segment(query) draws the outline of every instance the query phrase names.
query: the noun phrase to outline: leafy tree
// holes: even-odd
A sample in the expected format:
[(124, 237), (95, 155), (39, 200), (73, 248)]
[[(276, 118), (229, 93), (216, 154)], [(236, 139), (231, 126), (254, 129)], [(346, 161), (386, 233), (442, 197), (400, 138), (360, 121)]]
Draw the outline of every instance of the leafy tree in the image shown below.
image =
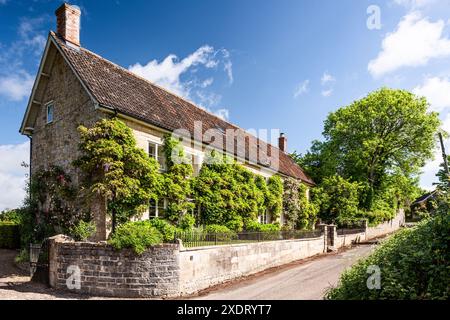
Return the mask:
[(84, 174), (84, 188), (88, 191), (88, 195), (99, 194), (107, 200), (108, 210), (112, 217), (112, 229), (114, 234), (117, 224), (126, 222), (133, 216), (146, 208), (150, 199), (157, 199), (160, 194), (161, 186), (161, 180), (156, 160), (148, 156), (141, 148), (137, 147), (135, 139), (130, 128), (120, 120), (115, 118), (99, 120), (91, 129), (80, 125), (79, 130), (81, 140), (79, 147), (82, 154), (74, 163)]
[[(450, 182), (450, 176), (448, 176), (448, 175), (445, 168), (445, 164), (443, 162), (440, 164), (440, 168), (437, 174), (435, 175), (438, 177), (439, 181), (440, 182), (433, 184), (436, 185), (441, 189), (448, 190)], [(447, 156), (448, 161), (446, 162), (450, 163), (450, 156)]]
[(294, 154), (293, 157), (317, 183), (321, 184), (326, 178), (337, 174), (350, 181), (361, 183), (360, 207), (367, 211), (373, 210), (375, 205), (379, 206), (381, 201), (391, 201), (383, 198), (390, 192), (398, 196), (398, 201), (405, 202), (410, 201), (417, 186), (417, 176), (425, 162), (432, 157), (435, 134), (440, 124), (437, 112), (427, 112), (428, 104), (425, 98), (420, 98), (406, 91), (383, 88), (330, 114), (324, 124), (324, 141), (314, 141), (310, 151), (304, 155)]
[(355, 182), (351, 182), (337, 175), (323, 179), (320, 189), (315, 191), (315, 200), (319, 203), (320, 211), (319, 216), (325, 221), (331, 223), (343, 223), (350, 220), (354, 220), (358, 215), (358, 207), (359, 201), (358, 197), (361, 186)]

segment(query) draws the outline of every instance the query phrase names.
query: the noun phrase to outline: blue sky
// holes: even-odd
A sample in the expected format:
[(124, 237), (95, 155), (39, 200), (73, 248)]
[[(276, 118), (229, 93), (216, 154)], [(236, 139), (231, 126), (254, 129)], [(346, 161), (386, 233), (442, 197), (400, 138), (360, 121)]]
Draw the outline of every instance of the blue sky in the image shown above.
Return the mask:
[[(82, 10), (81, 45), (106, 58), (166, 87), (246, 129), (279, 129), (287, 134), (289, 151), (305, 152), (313, 139), (320, 139), (323, 121), (328, 113), (353, 101), (382, 86), (407, 89), (428, 97), (434, 110), (440, 111), (445, 128), (450, 129), (450, 0), (422, 0), (260, 1), (128, 1), (114, 0), (74, 1)], [(0, 0), (0, 140), (0, 210), (18, 205), (23, 197), (24, 171), (18, 164), (28, 159), (27, 138), (20, 135), (18, 131), (49, 30), (55, 30), (54, 11), (62, 2), (47, 0)], [(430, 187), (439, 159), (426, 166), (421, 186)], [(367, 24), (375, 12), (379, 12), (380, 25), (370, 29)]]

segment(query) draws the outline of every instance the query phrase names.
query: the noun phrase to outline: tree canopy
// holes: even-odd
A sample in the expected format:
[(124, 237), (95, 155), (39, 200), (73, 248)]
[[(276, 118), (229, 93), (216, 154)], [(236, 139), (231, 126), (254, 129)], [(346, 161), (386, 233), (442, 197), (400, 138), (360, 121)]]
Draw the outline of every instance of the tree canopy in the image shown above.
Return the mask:
[[(414, 190), (413, 186), (417, 186), (417, 176), (427, 160), (432, 158), (435, 141), (435, 135), (440, 124), (438, 114), (434, 112), (428, 112), (428, 104), (425, 98), (418, 97), (408, 91), (382, 88), (355, 102), (334, 112), (330, 113), (324, 123), (323, 141), (314, 141), (309, 151), (304, 155), (294, 154), (293, 157), (317, 183), (321, 184), (325, 179), (334, 175), (338, 175), (351, 182), (356, 182), (361, 185), (360, 200), (360, 207), (366, 210), (373, 210), (375, 206), (381, 207), (387, 203), (391, 208), (395, 207), (395, 201), (407, 202)], [(392, 195), (396, 195), (396, 199), (389, 199)]]

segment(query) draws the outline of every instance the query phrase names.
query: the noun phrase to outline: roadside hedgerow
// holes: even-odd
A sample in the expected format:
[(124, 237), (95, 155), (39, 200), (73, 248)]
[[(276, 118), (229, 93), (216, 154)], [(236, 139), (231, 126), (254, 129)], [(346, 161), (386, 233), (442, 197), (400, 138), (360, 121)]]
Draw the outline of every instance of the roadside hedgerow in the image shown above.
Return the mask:
[(144, 253), (146, 249), (154, 245), (162, 243), (163, 237), (157, 229), (151, 225), (150, 221), (139, 221), (137, 222), (128, 222), (124, 224), (119, 226), (109, 240), (108, 243), (118, 250), (128, 248), (132, 249), (136, 254), (140, 254)]
[[(449, 263), (450, 253), (448, 246), (450, 242), (450, 217), (449, 204), (448, 199), (440, 205), (440, 213), (431, 219), (421, 222), (414, 228), (402, 230), (387, 240), (371, 255), (354, 266), (343, 274), (337, 287), (330, 289), (326, 295), (326, 299), (341, 300), (353, 299), (358, 300), (397, 299), (438, 299), (447, 300), (450, 296), (450, 267)], [(369, 290), (367, 284), (369, 266), (376, 266), (380, 268), (381, 274), (380, 289)]]

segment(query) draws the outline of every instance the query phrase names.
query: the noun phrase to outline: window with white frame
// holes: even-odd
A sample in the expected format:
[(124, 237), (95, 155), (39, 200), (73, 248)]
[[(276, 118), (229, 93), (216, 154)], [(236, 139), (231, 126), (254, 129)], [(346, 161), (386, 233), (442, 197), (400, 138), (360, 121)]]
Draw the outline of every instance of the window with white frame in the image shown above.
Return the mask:
[(53, 102), (51, 102), (46, 105), (46, 112), (47, 116), (46, 118), (47, 124), (52, 123), (54, 118), (54, 106)]
[(152, 199), (149, 203), (149, 217), (150, 219), (159, 217), (162, 218), (165, 216), (167, 207), (167, 201), (166, 199), (162, 199), (156, 200)]
[(268, 213), (267, 211), (259, 215), (259, 222), (262, 224), (267, 224), (269, 223), (268, 218)]
[(189, 161), (193, 168), (193, 172), (194, 176), (198, 174), (200, 172), (201, 166), (201, 160), (199, 156), (192, 154), (188, 152), (187, 151), (187, 156), (189, 160)]
[(149, 142), (148, 145), (148, 153), (150, 157), (152, 157), (157, 160), (160, 166), (160, 170), (162, 171), (166, 171), (167, 170), (166, 163), (166, 158), (163, 150), (163, 146), (159, 144), (153, 142)]

